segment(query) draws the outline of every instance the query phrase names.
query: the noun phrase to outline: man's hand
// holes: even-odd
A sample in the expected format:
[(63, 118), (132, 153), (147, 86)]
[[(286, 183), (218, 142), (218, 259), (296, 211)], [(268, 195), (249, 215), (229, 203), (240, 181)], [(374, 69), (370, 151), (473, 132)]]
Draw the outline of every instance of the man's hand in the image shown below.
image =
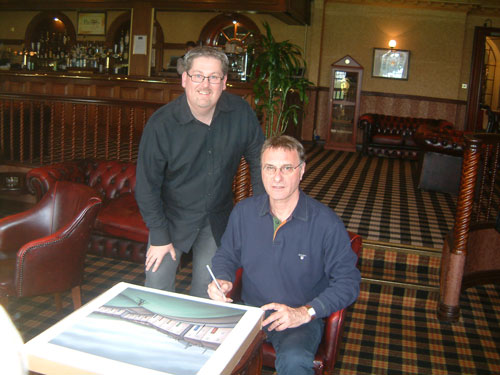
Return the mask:
[(156, 272), (166, 254), (170, 254), (170, 255), (175, 262), (176, 258), (176, 253), (172, 243), (167, 245), (157, 246), (150, 245), (146, 255), (146, 263), (145, 261), (146, 271), (148, 271), (152, 266), (152, 272)]
[(278, 331), (282, 331), (288, 328), (294, 328), (311, 321), (311, 318), (307, 311), (307, 307), (303, 306), (296, 308), (292, 308), (286, 305), (277, 303), (271, 303), (260, 307), (264, 310), (276, 310), (264, 320), (262, 324), (264, 326), (271, 324), (268, 328), (269, 331), (275, 330)]
[(215, 282), (213, 281), (208, 285), (207, 292), (209, 296), (212, 300), (227, 302), (233, 302), (233, 300), (232, 299), (225, 296), (228, 292), (232, 290), (233, 285), (231, 282), (224, 280), (216, 279), (219, 284), (222, 290), (222, 292), (219, 290)]

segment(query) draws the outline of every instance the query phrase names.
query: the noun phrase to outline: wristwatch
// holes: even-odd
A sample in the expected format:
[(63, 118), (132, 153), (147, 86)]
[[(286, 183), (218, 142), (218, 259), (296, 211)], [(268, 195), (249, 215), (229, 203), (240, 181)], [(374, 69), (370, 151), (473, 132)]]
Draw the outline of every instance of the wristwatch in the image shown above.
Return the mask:
[(312, 321), (313, 320), (316, 318), (316, 312), (313, 307), (309, 305), (305, 305), (306, 309), (307, 309), (307, 313), (308, 313)]

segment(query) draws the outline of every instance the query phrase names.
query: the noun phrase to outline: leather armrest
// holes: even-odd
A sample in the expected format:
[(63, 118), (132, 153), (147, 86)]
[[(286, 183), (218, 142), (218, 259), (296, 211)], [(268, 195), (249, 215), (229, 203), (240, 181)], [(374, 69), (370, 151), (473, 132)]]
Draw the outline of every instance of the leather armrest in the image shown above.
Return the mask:
[(15, 284), (17, 289), (18, 296), (30, 296), (45, 293), (46, 289), (52, 292), (61, 292), (81, 283), (82, 270), (91, 228), (101, 205), (101, 200), (96, 197), (90, 199), (88, 205), (69, 223), (53, 234), (35, 240), (25, 244), (19, 251), (17, 255), (17, 268)]
[(84, 183), (85, 175), (80, 162), (74, 161), (65, 162), (36, 168), (29, 171), (26, 176), (27, 184), (29, 191), (36, 196), (38, 202), (46, 192), (54, 185), (56, 181), (69, 181), (81, 183)]
[(227, 296), (235, 301), (240, 301), (241, 299), (242, 282), (242, 278), (243, 268), (239, 268), (236, 272), (236, 276), (234, 281), (232, 290), (229, 292)]
[(43, 237), (50, 233), (50, 221), (46, 216), (44, 211), (37, 208), (36, 206), (26, 211), (0, 219), (0, 258), (5, 257), (13, 257), (16, 252), (25, 244), (37, 238)]

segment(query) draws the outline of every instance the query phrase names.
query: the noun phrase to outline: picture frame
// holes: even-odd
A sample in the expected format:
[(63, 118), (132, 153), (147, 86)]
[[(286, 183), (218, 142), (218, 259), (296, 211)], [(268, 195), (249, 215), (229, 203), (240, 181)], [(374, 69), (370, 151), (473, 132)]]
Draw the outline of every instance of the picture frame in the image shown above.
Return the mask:
[(100, 36), (105, 35), (106, 29), (106, 12), (78, 12), (78, 35), (91, 35)]
[(402, 80), (408, 80), (410, 54), (410, 50), (405, 50), (386, 48), (374, 48), (373, 54), (372, 77), (377, 78), (397, 79)]
[(263, 312), (260, 308), (231, 303), (226, 303), (120, 282), (23, 345), (24, 352), (28, 359), (29, 369), (37, 373), (63, 373), (68, 375), (105, 373), (153, 375), (175, 375), (196, 374), (201, 375), (230, 374), (261, 331)]

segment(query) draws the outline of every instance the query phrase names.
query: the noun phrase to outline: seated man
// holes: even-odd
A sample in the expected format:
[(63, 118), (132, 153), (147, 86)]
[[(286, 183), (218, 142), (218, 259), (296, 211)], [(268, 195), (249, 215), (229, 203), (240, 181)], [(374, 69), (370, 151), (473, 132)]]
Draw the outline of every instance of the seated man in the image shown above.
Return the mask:
[(332, 210), (301, 191), (299, 185), (305, 170), (305, 152), (301, 143), (288, 135), (266, 139), (261, 152), (262, 178), (266, 193), (249, 198), (236, 205), (230, 216), (229, 222), (212, 262), (214, 274), (220, 286), (220, 291), (215, 282), (210, 283), (207, 291), (211, 299), (232, 302), (224, 295), (232, 289), (236, 270), (243, 266), (242, 299), (245, 304), (260, 307), (266, 311), (264, 325), (268, 340), (276, 350), (276, 367), (278, 374), (313, 374), (313, 360), (322, 336), (324, 323), (322, 318), (353, 303), (359, 294), (360, 273), (356, 267), (357, 255), (352, 251), (348, 234), (342, 222)]

